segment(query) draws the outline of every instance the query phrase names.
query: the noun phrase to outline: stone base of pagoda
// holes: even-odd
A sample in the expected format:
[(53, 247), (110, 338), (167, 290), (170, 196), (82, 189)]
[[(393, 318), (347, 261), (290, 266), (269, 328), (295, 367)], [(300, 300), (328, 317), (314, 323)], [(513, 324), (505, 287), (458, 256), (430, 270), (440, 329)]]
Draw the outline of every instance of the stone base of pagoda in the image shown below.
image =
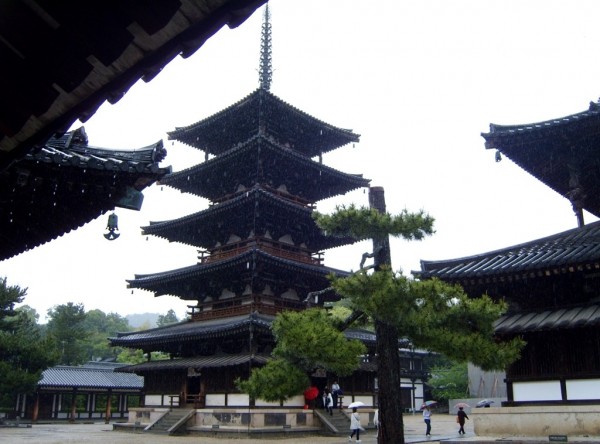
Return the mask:
[[(311, 409), (280, 407), (282, 408), (229, 408), (195, 409), (193, 415), (185, 425), (185, 433), (198, 435), (226, 437), (240, 434), (261, 436), (268, 435), (272, 437), (313, 435), (321, 431), (323, 427), (318, 415)], [(113, 429), (119, 431), (141, 433), (171, 410), (167, 408), (147, 408), (130, 408), (129, 417), (127, 423), (113, 423)]]

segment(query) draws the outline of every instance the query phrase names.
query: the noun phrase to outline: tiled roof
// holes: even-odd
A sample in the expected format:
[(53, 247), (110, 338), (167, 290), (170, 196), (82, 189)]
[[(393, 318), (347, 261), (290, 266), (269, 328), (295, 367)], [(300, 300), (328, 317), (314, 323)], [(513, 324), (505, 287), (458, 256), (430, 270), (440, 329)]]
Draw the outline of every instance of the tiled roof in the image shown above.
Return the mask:
[(588, 211), (595, 216), (600, 217), (600, 195), (597, 191), (600, 187), (600, 176), (598, 172), (598, 159), (600, 155), (600, 103), (592, 102), (586, 111), (559, 118), (531, 124), (513, 125), (502, 125), (490, 124), (490, 133), (481, 133), (485, 140), (485, 146), (489, 149), (496, 149), (530, 174), (569, 200), (577, 207)]
[[(83, 366), (79, 367), (65, 366), (57, 366), (43, 371), (41, 380), (38, 384), (40, 389), (66, 388), (93, 389), (133, 390), (137, 391), (142, 389), (144, 384), (144, 378), (133, 374), (127, 374), (114, 372), (112, 368), (99, 368), (96, 366)], [(120, 367), (115, 367), (114, 370), (118, 369)]]
[(2, 24), (1, 28), (2, 70), (0, 77), (2, 108), (0, 115), (0, 170), (42, 144), (53, 134), (68, 129), (77, 119), (87, 121), (105, 101), (116, 103), (138, 79), (149, 83), (175, 56), (189, 57), (220, 29), (226, 25), (232, 29), (244, 22), (266, 0), (187, 0), (147, 2), (124, 0), (117, 2), (90, 0), (82, 2), (23, 2), (19, 0), (2, 0), (1, 5)]
[(115, 338), (109, 338), (112, 346), (125, 346), (142, 345), (147, 346), (162, 343), (171, 343), (179, 341), (198, 341), (206, 339), (225, 336), (240, 331), (247, 331), (251, 326), (259, 328), (263, 330), (269, 330), (274, 317), (255, 313), (223, 319), (217, 319), (202, 321), (187, 321), (162, 327), (135, 332), (121, 333)]
[(225, 152), (242, 140), (246, 140), (249, 136), (258, 134), (263, 126), (265, 133), (277, 135), (283, 140), (292, 144), (292, 149), (308, 157), (313, 157), (332, 150), (352, 142), (358, 142), (360, 136), (347, 129), (342, 129), (326, 123), (292, 106), (264, 89), (258, 89), (238, 102), (207, 118), (185, 127), (179, 127), (169, 133), (169, 139), (174, 139), (216, 155)]
[(539, 331), (555, 330), (571, 328), (596, 327), (600, 324), (600, 305), (594, 304), (584, 306), (554, 310), (547, 310), (535, 312), (529, 312), (505, 315), (495, 322), (495, 332), (500, 334)]
[(137, 372), (164, 370), (177, 370), (193, 368), (197, 371), (202, 368), (229, 367), (248, 363), (265, 364), (270, 358), (268, 355), (241, 354), (229, 355), (221, 354), (210, 356), (202, 356), (187, 358), (149, 361), (130, 366), (119, 368), (117, 372), (128, 372), (132, 373)]
[[(150, 222), (150, 226), (142, 227), (143, 235), (154, 235), (165, 238), (172, 242), (178, 242), (208, 249), (212, 249), (218, 240), (227, 239), (231, 233), (253, 232), (262, 233), (268, 231), (273, 234), (276, 230), (281, 233), (290, 234), (293, 239), (304, 239), (307, 248), (314, 252), (353, 243), (354, 239), (346, 237), (336, 237), (324, 234), (313, 219), (311, 208), (281, 197), (255, 186), (220, 204), (214, 205), (205, 210), (173, 220), (158, 222)], [(248, 227), (243, 226), (243, 220), (248, 220)], [(255, 216), (258, 214), (269, 214), (269, 217)]]
[(4, 260), (45, 243), (82, 226), (108, 211), (112, 211), (117, 207), (139, 210), (143, 201), (142, 190), (170, 172), (170, 168), (161, 168), (158, 163), (167, 155), (161, 141), (149, 146), (134, 150), (112, 150), (89, 146), (86, 132), (82, 127), (57, 138), (51, 138), (38, 152), (30, 152), (23, 158), (15, 162), (0, 174), (0, 246), (0, 260)]
[(240, 274), (255, 269), (260, 264), (271, 273), (276, 273), (280, 276), (285, 273), (292, 274), (297, 278), (301, 276), (319, 281), (323, 284), (321, 288), (329, 286), (328, 275), (333, 274), (343, 277), (348, 276), (349, 272), (319, 265), (304, 263), (279, 257), (265, 252), (256, 247), (252, 247), (245, 252), (233, 257), (218, 261), (198, 264), (174, 270), (143, 275), (135, 275), (135, 279), (127, 281), (130, 288), (138, 288), (153, 291), (156, 295), (171, 294), (190, 300), (197, 300), (199, 295), (193, 287), (198, 288), (201, 284), (207, 287), (211, 285), (222, 289), (221, 280), (240, 279)]
[(548, 275), (568, 271), (573, 268), (600, 269), (600, 221), (546, 237), (521, 244), (477, 255), (455, 259), (436, 261), (421, 260), (421, 270), (413, 273), (421, 278), (438, 277), (442, 279), (453, 280), (499, 275), (521, 274), (527, 272), (535, 272), (541, 275)]
[[(235, 191), (239, 183), (249, 187), (256, 183), (271, 183), (276, 187), (284, 183), (290, 194), (299, 196), (308, 201), (315, 202), (360, 188), (369, 186), (370, 180), (356, 174), (345, 173), (315, 161), (291, 149), (284, 147), (265, 137), (257, 135), (248, 139), (243, 139), (243, 143), (237, 143), (226, 151), (211, 159), (189, 168), (166, 176), (161, 179), (161, 183), (189, 193), (198, 195), (214, 201)], [(225, 176), (222, 171), (228, 171)]]
[[(570, 125), (577, 122), (581, 122), (587, 119), (600, 117), (600, 102), (590, 102), (588, 110), (574, 114), (554, 119), (533, 123), (510, 125), (506, 125), (490, 124), (490, 132), (481, 134), (483, 137), (491, 141), (499, 137), (505, 137), (517, 134), (524, 134), (559, 128)], [(490, 148), (494, 148), (492, 145)]]

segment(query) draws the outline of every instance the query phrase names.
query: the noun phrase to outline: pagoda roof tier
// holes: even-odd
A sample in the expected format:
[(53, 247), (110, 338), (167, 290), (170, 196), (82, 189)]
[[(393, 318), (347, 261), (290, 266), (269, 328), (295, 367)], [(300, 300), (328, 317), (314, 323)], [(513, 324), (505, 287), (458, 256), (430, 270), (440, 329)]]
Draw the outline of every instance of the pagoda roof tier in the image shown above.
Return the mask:
[[(138, 348), (148, 351), (158, 351), (183, 350), (198, 344), (206, 344), (212, 342), (220, 343), (226, 338), (238, 337), (245, 338), (251, 332), (263, 335), (268, 335), (273, 341), (271, 326), (276, 316), (254, 313), (223, 319), (215, 319), (203, 321), (185, 321), (178, 323), (141, 331), (118, 333), (117, 337), (109, 338), (111, 345), (132, 348)], [(248, 353), (241, 353), (235, 356), (218, 352), (208, 356), (193, 356), (169, 360), (153, 361), (119, 368), (115, 371), (135, 372), (147, 370), (174, 369), (180, 369), (190, 367), (198, 367), (198, 365), (185, 365), (193, 362), (204, 363), (204, 367), (222, 367), (234, 365), (238, 365), (238, 359), (247, 359), (252, 355)], [(350, 340), (359, 340), (370, 348), (374, 347), (376, 343), (376, 336), (374, 332), (360, 328), (351, 328), (343, 331), (346, 338)], [(399, 339), (399, 348), (409, 347), (410, 343), (407, 339)], [(265, 355), (254, 355), (264, 363), (269, 357)]]
[(220, 295), (223, 289), (237, 287), (241, 292), (246, 284), (259, 279), (264, 282), (273, 283), (285, 282), (288, 287), (296, 287), (300, 289), (320, 289), (329, 287), (328, 275), (349, 276), (348, 272), (310, 263), (305, 263), (276, 256), (263, 251), (257, 245), (249, 248), (243, 253), (226, 257), (222, 260), (202, 263), (174, 270), (144, 275), (135, 275), (135, 279), (128, 281), (130, 288), (142, 289), (154, 292), (155, 296), (166, 295), (175, 295), (182, 299), (199, 301), (208, 296), (214, 297)]
[(168, 133), (169, 139), (174, 139), (214, 155), (219, 155), (228, 151), (239, 143), (259, 134), (263, 134), (275, 138), (281, 145), (288, 144), (290, 148), (307, 157), (314, 157), (353, 142), (358, 142), (360, 136), (347, 129), (338, 128), (319, 120), (283, 101), (265, 89), (260, 88), (238, 102), (207, 118), (185, 127), (179, 127)]
[(143, 198), (142, 190), (170, 172), (170, 168), (161, 168), (158, 163), (167, 155), (161, 141), (136, 150), (113, 150), (89, 146), (86, 132), (82, 127), (57, 138), (51, 138), (38, 152), (30, 152), (22, 159), (15, 162), (0, 174), (0, 260), (4, 260), (45, 243), (82, 226), (116, 207), (140, 210)]
[(161, 183), (188, 193), (204, 197), (212, 201), (219, 201), (230, 197), (241, 190), (251, 188), (257, 183), (264, 184), (272, 188), (282, 190), (292, 198), (296, 197), (309, 202), (314, 202), (334, 196), (343, 194), (356, 189), (369, 186), (370, 180), (364, 178), (360, 175), (344, 173), (301, 155), (262, 136), (255, 136), (216, 157), (187, 169), (164, 176)]
[(496, 149), (529, 173), (560, 194), (595, 216), (600, 217), (600, 195), (597, 191), (600, 187), (600, 176), (598, 172), (600, 165), (600, 103), (592, 102), (586, 111), (559, 118), (531, 124), (511, 125), (502, 125), (490, 124), (490, 133), (482, 133), (486, 149)]
[(183, 243), (210, 250), (214, 249), (216, 244), (225, 244), (233, 232), (244, 238), (253, 235), (263, 235), (268, 232), (273, 240), (289, 234), (296, 244), (304, 243), (304, 248), (314, 252), (353, 243), (354, 239), (347, 237), (326, 236), (312, 218), (312, 208), (292, 201), (256, 186), (250, 190), (238, 193), (235, 197), (200, 212), (173, 220), (158, 222), (150, 222), (149, 226), (142, 227), (143, 235), (153, 235), (168, 239), (169, 241)]
[(157, 351), (170, 349), (175, 344), (184, 348), (188, 344), (234, 336), (252, 331), (269, 332), (274, 316), (264, 315), (256, 313), (249, 314), (225, 319), (219, 319), (203, 321), (186, 321), (161, 327), (141, 331), (122, 333), (118, 333), (117, 338), (109, 338), (111, 345)]
[(588, 225), (517, 245), (477, 255), (448, 260), (434, 261), (421, 260), (421, 271), (412, 273), (422, 278), (436, 277), (448, 281), (462, 281), (483, 279), (493, 277), (505, 279), (509, 278), (526, 279), (532, 277), (545, 277), (554, 276), (575, 271), (586, 270), (596, 273), (600, 268), (600, 221)]

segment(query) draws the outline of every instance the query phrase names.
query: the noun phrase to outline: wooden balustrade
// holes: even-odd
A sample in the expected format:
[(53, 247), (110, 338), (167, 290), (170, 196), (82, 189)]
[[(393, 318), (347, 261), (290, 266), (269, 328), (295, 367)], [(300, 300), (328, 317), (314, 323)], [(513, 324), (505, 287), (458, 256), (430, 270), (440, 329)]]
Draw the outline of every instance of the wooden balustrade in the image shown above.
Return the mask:
[[(304, 309), (304, 304), (299, 301), (290, 301), (271, 297), (267, 297), (260, 295), (212, 303), (210, 309), (205, 309), (209, 307), (188, 307), (193, 309), (190, 315), (192, 321), (215, 319), (248, 314), (256, 311), (262, 314), (275, 315), (286, 310), (293, 310), (298, 311)], [(203, 311), (195, 311), (200, 309)]]
[(274, 256), (295, 261), (313, 265), (322, 265), (322, 258), (313, 256), (309, 250), (304, 249), (263, 237), (257, 237), (245, 240), (225, 245), (212, 250), (209, 255), (200, 257), (199, 263), (209, 263), (224, 260), (228, 258), (237, 256), (257, 246), (263, 251)]

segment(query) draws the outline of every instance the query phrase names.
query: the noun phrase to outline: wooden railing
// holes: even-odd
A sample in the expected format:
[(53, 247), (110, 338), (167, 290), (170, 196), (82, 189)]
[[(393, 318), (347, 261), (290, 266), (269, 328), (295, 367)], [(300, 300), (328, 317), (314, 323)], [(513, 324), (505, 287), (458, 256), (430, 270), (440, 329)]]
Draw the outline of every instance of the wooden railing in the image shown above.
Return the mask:
[(301, 301), (293, 301), (272, 297), (267, 297), (263, 295), (253, 295), (247, 297), (230, 299), (225, 301), (205, 304), (197, 306), (187, 306), (193, 310), (188, 313), (192, 321), (215, 319), (241, 315), (256, 312), (273, 316), (285, 310), (290, 310), (299, 311), (306, 307)]
[(199, 263), (210, 263), (237, 256), (255, 247), (256, 247), (269, 254), (279, 257), (299, 262), (315, 265), (322, 265), (322, 259), (319, 252), (314, 256), (312, 252), (306, 249), (287, 244), (263, 237), (256, 237), (254, 238), (245, 240), (225, 245), (210, 251), (208, 255), (199, 257)]

